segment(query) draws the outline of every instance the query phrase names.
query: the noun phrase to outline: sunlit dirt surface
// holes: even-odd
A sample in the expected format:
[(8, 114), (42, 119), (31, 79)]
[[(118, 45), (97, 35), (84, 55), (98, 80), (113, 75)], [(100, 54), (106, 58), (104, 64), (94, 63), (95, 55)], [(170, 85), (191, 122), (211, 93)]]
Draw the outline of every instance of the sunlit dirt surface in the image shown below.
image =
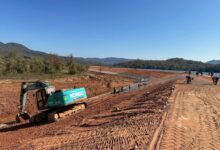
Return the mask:
[(162, 138), (160, 145), (160, 150), (180, 149), (189, 150), (196, 149), (200, 149), (204, 150), (211, 149), (216, 150), (220, 149), (220, 85), (212, 85), (211, 79), (206, 78), (196, 77), (192, 84), (188, 85), (179, 83), (180, 84), (176, 84), (176, 89), (170, 101), (170, 108), (168, 112), (168, 116), (166, 120)]
[[(175, 79), (169, 73), (165, 75), (154, 76), (154, 79), (147, 84), (135, 90), (128, 91), (117, 94), (111, 94), (99, 95), (113, 90), (112, 87), (119, 87), (132, 84), (134, 80), (112, 75), (106, 75), (98, 73), (89, 73), (91, 74), (80, 79), (64, 79), (54, 80), (50, 81), (58, 88), (68, 88), (74, 85), (78, 87), (82, 86), (86, 87), (89, 97), (97, 96), (96, 97), (88, 99), (88, 108), (78, 113), (53, 123), (44, 122), (39, 124), (28, 124), (30, 123), (12, 124), (0, 129), (0, 149), (77, 149), (75, 150), (84, 149), (133, 149), (138, 147), (138, 149), (147, 149), (155, 131), (161, 122), (163, 114), (167, 109), (167, 102), (173, 90), (173, 86)], [(20, 82), (10, 81), (7, 83), (2, 84), (0, 88), (3, 95), (2, 99), (7, 98), (7, 101), (2, 101), (5, 108), (2, 110), (12, 114), (16, 114), (15, 108), (19, 98), (19, 88)], [(32, 110), (34, 102), (29, 104), (28, 108)], [(111, 79), (111, 89), (106, 86)], [(11, 96), (12, 92), (14, 100), (11, 100)], [(96, 89), (93, 92), (92, 89)], [(4, 93), (8, 93), (5, 96)]]

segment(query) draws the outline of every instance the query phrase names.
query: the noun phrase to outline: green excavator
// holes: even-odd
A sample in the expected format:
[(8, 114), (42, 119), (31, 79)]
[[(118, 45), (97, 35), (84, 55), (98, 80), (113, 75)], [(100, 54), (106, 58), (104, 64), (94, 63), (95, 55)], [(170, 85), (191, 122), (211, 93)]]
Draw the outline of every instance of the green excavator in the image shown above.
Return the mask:
[[(28, 121), (32, 123), (35, 122), (48, 121), (53, 122), (65, 117), (71, 114), (78, 112), (78, 111), (87, 108), (87, 103), (83, 101), (88, 98), (87, 97), (87, 96), (85, 88), (81, 88), (65, 89), (56, 91), (54, 86), (52, 86), (49, 82), (45, 81), (36, 81), (32, 82), (22, 82), (21, 86), (20, 97), (20, 101), (19, 112), (16, 116), (16, 122), (21, 122), (24, 120), (30, 120)], [(36, 98), (36, 104), (38, 111), (35, 115), (31, 116), (29, 114), (26, 110), (27, 92), (33, 90), (37, 92), (34, 94)]]

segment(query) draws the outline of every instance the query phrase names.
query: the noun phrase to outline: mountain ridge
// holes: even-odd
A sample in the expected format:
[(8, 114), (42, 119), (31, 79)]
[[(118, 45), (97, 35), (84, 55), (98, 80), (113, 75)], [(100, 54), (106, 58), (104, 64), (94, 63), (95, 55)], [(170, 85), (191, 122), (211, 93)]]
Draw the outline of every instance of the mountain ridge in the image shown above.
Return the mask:
[[(7, 43), (0, 42), (0, 55), (5, 56), (9, 54), (10, 52), (14, 52), (14, 51), (20, 56), (37, 57), (46, 57), (50, 54), (48, 53), (36, 50), (29, 49), (29, 48), (21, 44), (13, 42)], [(96, 65), (113, 65), (119, 63), (120, 63), (131, 60), (133, 59), (119, 58), (114, 57), (98, 58), (88, 58), (78, 57), (74, 57), (75, 61), (79, 63), (89, 64)], [(67, 57), (65, 56), (60, 56), (63, 57)]]
[(23, 56), (33, 56), (44, 57), (49, 54), (41, 51), (32, 50), (21, 44), (12, 42), (4, 44), (5, 43), (0, 42), (0, 55), (6, 56), (7, 55), (11, 52), (15, 51), (18, 55)]
[(216, 65), (220, 64), (220, 60), (211, 60), (205, 63), (210, 64)]
[[(37, 57), (46, 57), (50, 54), (48, 53), (37, 50), (33, 50), (25, 46), (25, 45), (14, 42), (5, 43), (1, 42), (0, 43), (0, 55), (5, 56), (14, 51), (20, 56)], [(135, 61), (136, 59), (121, 58), (113, 57), (98, 58), (94, 57), (93, 58), (87, 57), (88, 58), (82, 57), (75, 57), (73, 58), (77, 61), (75, 62), (81, 63), (93, 65), (113, 65), (122, 63), (130, 61)], [(220, 60), (212, 60), (207, 62), (205, 63), (207, 64), (213, 64), (215, 65), (220, 64)], [(179, 61), (183, 61), (186, 59), (180, 58), (169, 58), (171, 59), (167, 59), (167, 61), (176, 61), (176, 59), (179, 59)], [(59, 56), (64, 58), (67, 56)], [(190, 60), (196, 62), (201, 62), (199, 61), (198, 61)], [(160, 61), (159, 59), (158, 61)]]

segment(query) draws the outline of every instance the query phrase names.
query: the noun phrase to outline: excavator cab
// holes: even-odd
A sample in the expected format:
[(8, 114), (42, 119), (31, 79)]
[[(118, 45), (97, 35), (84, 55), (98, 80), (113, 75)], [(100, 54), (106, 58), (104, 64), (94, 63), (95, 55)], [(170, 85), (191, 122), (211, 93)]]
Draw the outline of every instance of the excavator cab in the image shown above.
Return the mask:
[(19, 113), (16, 116), (16, 122), (21, 122), (25, 120), (29, 120), (31, 118), (29, 114), (25, 111), (26, 101), (26, 99), (28, 91), (35, 90), (39, 90), (36, 93), (36, 98), (37, 108), (40, 110), (45, 109), (47, 101), (48, 95), (49, 94), (54, 91), (56, 89), (47, 82), (41, 81), (31, 81), (29, 82), (22, 82), (21, 86), (20, 99)]
[(48, 100), (48, 96), (45, 89), (41, 89), (37, 91), (36, 94), (36, 101), (38, 110), (42, 110), (46, 108), (46, 105)]

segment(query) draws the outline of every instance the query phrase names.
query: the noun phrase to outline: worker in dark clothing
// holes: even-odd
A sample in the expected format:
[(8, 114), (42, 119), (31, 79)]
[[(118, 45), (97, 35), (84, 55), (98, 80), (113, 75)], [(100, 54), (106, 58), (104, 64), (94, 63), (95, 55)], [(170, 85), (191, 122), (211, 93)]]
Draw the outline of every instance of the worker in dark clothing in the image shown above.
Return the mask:
[(124, 90), (122, 85), (121, 90), (122, 93)]
[(189, 76), (186, 76), (186, 83), (189, 84), (190, 84), (192, 80), (191, 76), (187, 75)]
[(115, 87), (113, 93), (116, 94), (116, 89)]
[(220, 77), (215, 76), (213, 77), (212, 78), (214, 86), (215, 85), (217, 85), (219, 78)]

